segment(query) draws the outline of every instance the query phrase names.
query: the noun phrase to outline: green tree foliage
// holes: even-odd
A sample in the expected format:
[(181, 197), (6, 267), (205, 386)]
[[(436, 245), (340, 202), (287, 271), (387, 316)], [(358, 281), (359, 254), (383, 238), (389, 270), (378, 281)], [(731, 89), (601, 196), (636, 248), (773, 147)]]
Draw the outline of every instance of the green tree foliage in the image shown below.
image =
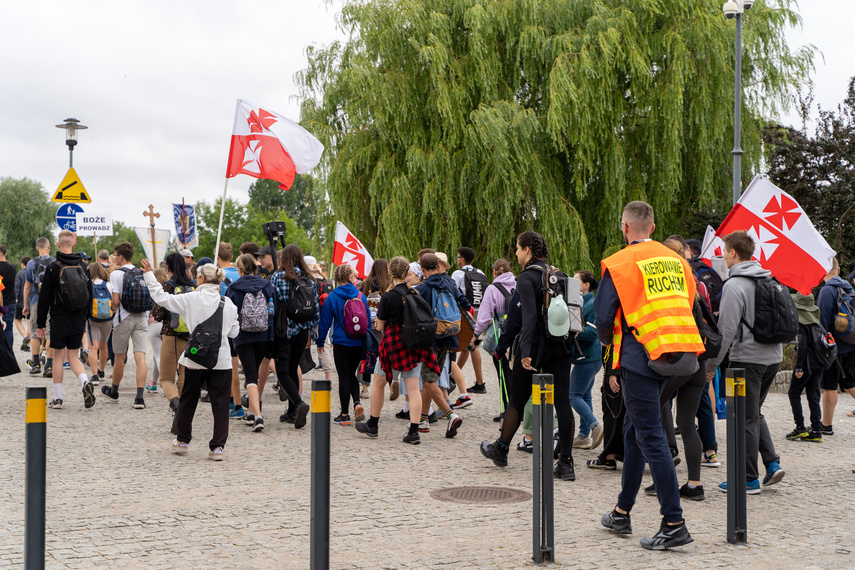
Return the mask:
[[(329, 232), (336, 218), (342, 220), (376, 256), (410, 255), (426, 245), (450, 252), (462, 244), (475, 248), (482, 268), (499, 256), (511, 257), (515, 235), (529, 228), (543, 233), (550, 247), (551, 261), (568, 269), (593, 268), (603, 252), (619, 246), (619, 217), (626, 201), (645, 198), (657, 209), (657, 237), (669, 236), (692, 208), (710, 208), (729, 194), (734, 72), (734, 25), (723, 17), (719, 0), (345, 0), (339, 21), (349, 39), (323, 48), (308, 48), (309, 67), (298, 77), (303, 90), (302, 124), (327, 146), (320, 169), (324, 191), (318, 213)], [(811, 68), (813, 49), (792, 52), (785, 43), (784, 29), (799, 23), (794, 0), (759, 0), (745, 18), (743, 141), (746, 180), (758, 169), (760, 121), (788, 104), (787, 91), (806, 78)]]
[(269, 212), (282, 211), (298, 225), (311, 239), (315, 237), (314, 227), (316, 215), (316, 203), (314, 195), (314, 180), (311, 176), (297, 174), (290, 190), (284, 191), (279, 188), (279, 182), (262, 179), (257, 180), (249, 187), (249, 207), (261, 212)]
[(40, 236), (50, 239), (52, 250), (54, 250), (57, 205), (50, 201), (50, 197), (39, 182), (26, 178), (18, 179), (3, 177), (0, 182), (0, 242), (7, 246), (7, 259), (14, 264), (23, 256), (36, 256), (35, 243)]
[(779, 125), (771, 125), (763, 132), (768, 151), (769, 177), (775, 183), (794, 196), (819, 231), (837, 252), (844, 274), (848, 274), (855, 259), (855, 76), (850, 80), (847, 96), (836, 112), (821, 110), (814, 135)]

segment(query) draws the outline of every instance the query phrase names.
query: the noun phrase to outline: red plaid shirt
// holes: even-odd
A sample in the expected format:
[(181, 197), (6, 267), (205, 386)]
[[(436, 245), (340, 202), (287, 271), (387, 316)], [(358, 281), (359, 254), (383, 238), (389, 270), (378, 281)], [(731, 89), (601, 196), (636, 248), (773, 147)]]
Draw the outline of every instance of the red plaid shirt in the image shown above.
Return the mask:
[(412, 349), (404, 347), (401, 339), (402, 325), (398, 324), (388, 324), (379, 347), (379, 360), (381, 367), (386, 374), (387, 382), (392, 382), (392, 370), (408, 371), (414, 368), (421, 362), (439, 376), (441, 371), (439, 367), (433, 349)]

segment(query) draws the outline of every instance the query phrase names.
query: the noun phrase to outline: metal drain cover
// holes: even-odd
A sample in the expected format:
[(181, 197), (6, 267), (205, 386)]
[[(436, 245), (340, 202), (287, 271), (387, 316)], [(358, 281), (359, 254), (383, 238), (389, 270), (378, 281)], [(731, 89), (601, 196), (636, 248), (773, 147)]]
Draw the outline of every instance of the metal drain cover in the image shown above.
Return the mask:
[(473, 486), (471, 487), (455, 487), (436, 490), (431, 492), (430, 496), (437, 500), (466, 504), (501, 504), (527, 501), (532, 498), (532, 494), (527, 492), (511, 488), (507, 488), (484, 486)]

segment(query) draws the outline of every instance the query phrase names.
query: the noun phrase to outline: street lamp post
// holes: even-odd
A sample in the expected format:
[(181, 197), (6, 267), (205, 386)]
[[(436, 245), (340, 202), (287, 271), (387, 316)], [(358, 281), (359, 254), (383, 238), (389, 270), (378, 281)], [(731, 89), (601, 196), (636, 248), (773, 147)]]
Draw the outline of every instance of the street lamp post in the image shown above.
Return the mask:
[(734, 116), (734, 147), (732, 152), (733, 160), (733, 204), (735, 205), (740, 198), (742, 189), (741, 180), (742, 165), (741, 130), (742, 60), (742, 20), (744, 12), (751, 8), (755, 0), (728, 0), (723, 7), (723, 12), (728, 19), (736, 18), (735, 47), (735, 93)]
[(79, 120), (72, 118), (67, 118), (63, 124), (56, 125), (57, 128), (61, 128), (66, 130), (66, 143), (69, 149), (69, 168), (73, 167), (73, 153), (74, 147), (77, 143), (77, 130), (87, 129), (87, 126), (80, 124)]

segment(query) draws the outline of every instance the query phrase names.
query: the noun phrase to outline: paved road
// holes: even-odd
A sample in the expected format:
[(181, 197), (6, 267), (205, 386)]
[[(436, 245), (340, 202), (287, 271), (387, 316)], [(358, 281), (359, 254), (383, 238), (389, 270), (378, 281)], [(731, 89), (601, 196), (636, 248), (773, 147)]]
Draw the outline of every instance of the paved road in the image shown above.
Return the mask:
[[(267, 430), (258, 434), (233, 421), (225, 461), (218, 463), (207, 460), (207, 442), (212, 424), (207, 406), (200, 404), (191, 451), (185, 458), (170, 454), (169, 413), (162, 395), (147, 395), (147, 410), (132, 410), (133, 382), (124, 380), (118, 406), (99, 399), (94, 408), (85, 411), (76, 381), (66, 372), (66, 409), (48, 412), (47, 563), (56, 568), (114, 567), (137, 568), (209, 567), (236, 568), (308, 568), (309, 555), (310, 424), (301, 432), (276, 420), (285, 407), (273, 397), (266, 402)], [(479, 455), (478, 442), (496, 436), (497, 388), (494, 374), (487, 374), (488, 394), (473, 396), (476, 404), (460, 413), (465, 420), (457, 439), (447, 440), (441, 423), (414, 448), (400, 442), (407, 424), (393, 417), (401, 402), (392, 402), (383, 410), (379, 439), (369, 440), (350, 427), (332, 426), (331, 566), (335, 568), (517, 568), (531, 565), (531, 502), (486, 506), (462, 505), (434, 500), (428, 493), (447, 486), (484, 485), (531, 490), (531, 456), (512, 450), (508, 469), (497, 469)], [(655, 531), (660, 521), (656, 499), (641, 495), (633, 514), (635, 534), (627, 538), (615, 537), (599, 527), (600, 516), (615, 504), (621, 473), (579, 469), (577, 482), (556, 482), (556, 548), (559, 567), (834, 567), (855, 566), (852, 524), (855, 420), (844, 415), (855, 403), (842, 395), (835, 424), (836, 434), (821, 444), (787, 442), (783, 435), (792, 428), (786, 395), (772, 394), (765, 410), (787, 474), (782, 483), (748, 499), (750, 547), (734, 547), (725, 543), (726, 497), (714, 487), (727, 476), (725, 469), (703, 469), (707, 500), (683, 503), (694, 544), (672, 552), (652, 553), (639, 548), (638, 539)], [(47, 382), (24, 374), (0, 380), (0, 502), (0, 567), (19, 566), (23, 563), (24, 479), (24, 387)], [(725, 422), (717, 422), (722, 457), (726, 459)], [(597, 452), (576, 450), (577, 467)], [(677, 475), (684, 482), (687, 474), (682, 464)], [(132, 363), (125, 378), (133, 379)]]

